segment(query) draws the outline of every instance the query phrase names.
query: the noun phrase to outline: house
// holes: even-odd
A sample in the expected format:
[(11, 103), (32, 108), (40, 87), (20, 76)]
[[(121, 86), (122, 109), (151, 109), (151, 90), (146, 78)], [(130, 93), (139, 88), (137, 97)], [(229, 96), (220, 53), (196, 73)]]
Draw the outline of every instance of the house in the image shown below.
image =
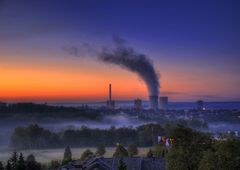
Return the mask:
[[(58, 169), (60, 170), (117, 170), (118, 168), (119, 157), (108, 158), (100, 157), (90, 157), (83, 161), (74, 161), (70, 162), (66, 165), (63, 166)], [(152, 158), (134, 157), (125, 157), (123, 160), (127, 167), (127, 170), (164, 170), (165, 168), (165, 163), (164, 159), (160, 158)]]

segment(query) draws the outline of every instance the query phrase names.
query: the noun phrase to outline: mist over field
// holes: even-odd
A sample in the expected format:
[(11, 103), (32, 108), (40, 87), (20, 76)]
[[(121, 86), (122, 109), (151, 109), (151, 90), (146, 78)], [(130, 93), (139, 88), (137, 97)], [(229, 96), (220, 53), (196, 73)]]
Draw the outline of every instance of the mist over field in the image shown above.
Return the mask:
[[(8, 119), (0, 120), (0, 141), (1, 147), (8, 147), (11, 135), (14, 129), (19, 126), (27, 126), (30, 124), (37, 124), (42, 127), (51, 131), (58, 132), (70, 129), (79, 129), (82, 127), (86, 127), (92, 129), (108, 129), (114, 126), (116, 128), (127, 127), (134, 128), (144, 124), (153, 123), (159, 123), (157, 120), (152, 119), (154, 120), (139, 119), (138, 116), (132, 116), (123, 112), (119, 114), (115, 114), (103, 116), (101, 119), (93, 120), (85, 119), (80, 117), (78, 118), (65, 118), (59, 117), (51, 118), (47, 117), (42, 119), (33, 118), (32, 120), (27, 119), (23, 119), (18, 117), (12, 119)], [(207, 122), (207, 128), (197, 130), (201, 130), (213, 133), (221, 132), (234, 131), (240, 131), (240, 123), (235, 123), (220, 121), (215, 122)], [(161, 122), (160, 124), (163, 126), (169, 122)]]

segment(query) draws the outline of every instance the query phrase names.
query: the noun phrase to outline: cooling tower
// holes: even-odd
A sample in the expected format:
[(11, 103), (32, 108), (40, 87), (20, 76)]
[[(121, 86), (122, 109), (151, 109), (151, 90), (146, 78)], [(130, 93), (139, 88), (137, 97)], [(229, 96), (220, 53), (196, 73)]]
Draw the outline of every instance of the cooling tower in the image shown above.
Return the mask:
[(158, 96), (149, 96), (149, 103), (150, 109), (157, 110), (158, 108)]
[(159, 105), (160, 109), (165, 110), (169, 109), (168, 108), (168, 97), (166, 96), (162, 97), (160, 97), (159, 100)]

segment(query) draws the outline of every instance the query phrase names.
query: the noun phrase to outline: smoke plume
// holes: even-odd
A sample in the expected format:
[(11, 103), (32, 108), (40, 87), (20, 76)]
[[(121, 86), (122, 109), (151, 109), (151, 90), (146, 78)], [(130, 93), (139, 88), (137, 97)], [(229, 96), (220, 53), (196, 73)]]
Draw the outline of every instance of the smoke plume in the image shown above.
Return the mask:
[(66, 46), (62, 49), (71, 55), (73, 55), (79, 57), (89, 56), (93, 56), (106, 63), (114, 64), (122, 67), (123, 68), (135, 73), (146, 83), (148, 90), (149, 96), (158, 96), (159, 92), (159, 82), (157, 73), (154, 68), (152, 61), (144, 54), (139, 53), (137, 52), (132, 48), (127, 46), (125, 40), (122, 39), (114, 35), (113, 40), (114, 46), (113, 48), (103, 47), (99, 50), (99, 48), (94, 47), (91, 45), (87, 43), (85, 43), (78, 47), (74, 46)]
[(124, 40), (114, 36), (113, 41), (116, 47), (112, 48), (103, 48), (101, 52), (99, 54), (99, 59), (104, 62), (117, 65), (122, 67), (123, 68), (135, 73), (146, 83), (148, 90), (150, 96), (158, 96), (159, 90), (159, 82), (157, 73), (154, 68), (153, 64), (149, 58), (144, 54), (138, 53), (132, 48), (131, 47), (127, 47)]

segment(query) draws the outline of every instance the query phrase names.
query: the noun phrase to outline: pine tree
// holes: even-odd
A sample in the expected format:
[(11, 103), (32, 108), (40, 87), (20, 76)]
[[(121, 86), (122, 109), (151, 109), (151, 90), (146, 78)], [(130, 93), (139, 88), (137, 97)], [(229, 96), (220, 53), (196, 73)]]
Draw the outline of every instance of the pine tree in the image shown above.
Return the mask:
[(12, 170), (10, 160), (9, 161), (8, 159), (7, 164), (5, 169), (8, 170)]
[(2, 162), (0, 162), (0, 170), (4, 170), (4, 168)]
[(12, 155), (12, 156), (9, 161), (10, 161), (11, 169), (12, 170), (17, 170), (18, 156), (17, 152), (15, 150)]
[(69, 146), (68, 145), (65, 149), (63, 158), (62, 163), (63, 165), (71, 161), (72, 159), (72, 154), (71, 150)]
[(128, 156), (128, 152), (122, 145), (118, 144), (117, 145), (115, 151), (113, 155), (114, 157), (117, 156), (123, 157)]
[(24, 158), (22, 153), (21, 152), (18, 160), (17, 169), (18, 170), (26, 170), (26, 167)]
[(118, 162), (118, 170), (127, 170), (127, 167), (123, 160), (123, 156), (122, 158), (121, 156)]
[(27, 157), (26, 162), (26, 170), (41, 170), (41, 165), (40, 164), (36, 162), (34, 155), (31, 154)]

